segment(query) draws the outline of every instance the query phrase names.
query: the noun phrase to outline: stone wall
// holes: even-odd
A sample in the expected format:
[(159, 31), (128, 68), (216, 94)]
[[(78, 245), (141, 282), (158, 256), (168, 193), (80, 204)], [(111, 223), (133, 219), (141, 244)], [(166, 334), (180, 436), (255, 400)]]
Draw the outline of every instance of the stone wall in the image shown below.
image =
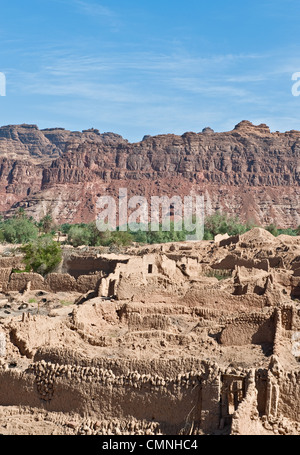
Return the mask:
[(5, 289), (10, 278), (11, 272), (12, 272), (12, 268), (10, 267), (8, 268), (1, 268), (0, 271), (0, 287), (2, 291), (5, 290)]
[[(193, 358), (165, 360), (129, 360), (98, 358), (88, 359), (74, 351), (40, 348), (36, 353), (32, 362), (25, 371), (14, 369), (0, 369), (0, 406), (28, 406), (53, 412), (77, 413), (83, 417), (88, 414), (90, 421), (109, 421), (115, 418), (117, 427), (120, 422), (124, 422), (123, 431), (133, 421), (141, 421), (142, 428), (148, 428), (150, 422), (155, 422), (155, 427), (163, 434), (210, 434), (230, 423), (232, 435), (264, 434), (263, 421), (279, 416), (298, 421), (300, 413), (300, 371), (284, 372), (274, 355), (271, 360), (270, 369), (267, 373), (261, 414), (258, 409), (258, 392), (256, 378), (258, 370), (239, 371), (221, 368), (207, 361)], [(265, 415), (265, 420), (259, 417)]]

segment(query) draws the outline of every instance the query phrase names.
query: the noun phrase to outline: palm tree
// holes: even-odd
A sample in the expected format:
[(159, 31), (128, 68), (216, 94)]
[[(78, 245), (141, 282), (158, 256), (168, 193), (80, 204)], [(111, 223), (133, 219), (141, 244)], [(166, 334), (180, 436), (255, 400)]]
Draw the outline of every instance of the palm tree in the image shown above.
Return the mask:
[(39, 229), (40, 229), (46, 234), (50, 233), (53, 227), (53, 220), (51, 215), (49, 213), (42, 218), (38, 224)]

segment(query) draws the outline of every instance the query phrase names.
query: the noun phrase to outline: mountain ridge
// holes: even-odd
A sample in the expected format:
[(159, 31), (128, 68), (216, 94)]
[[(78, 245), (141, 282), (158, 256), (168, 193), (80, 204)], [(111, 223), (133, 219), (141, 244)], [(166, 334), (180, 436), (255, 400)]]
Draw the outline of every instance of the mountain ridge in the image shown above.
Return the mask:
[(153, 136), (146, 135), (141, 142), (131, 143), (116, 133), (103, 133), (93, 128), (78, 133), (60, 128), (39, 129), (36, 125), (7, 125), (0, 128), (0, 210), (4, 216), (11, 216), (19, 207), (23, 207), (28, 214), (38, 219), (50, 212), (56, 222), (85, 222), (95, 220), (97, 198), (102, 195), (111, 195), (117, 199), (119, 188), (127, 188), (129, 197), (133, 195), (153, 196), (203, 194), (208, 214), (216, 210), (239, 215), (241, 219), (263, 224), (274, 223), (281, 227), (294, 227), (300, 224), (300, 200), (299, 196), (300, 176), (300, 131), (274, 132), (265, 124), (255, 125), (245, 120), (236, 125), (231, 132), (215, 132), (208, 126), (199, 133), (187, 132), (182, 135), (168, 134)]

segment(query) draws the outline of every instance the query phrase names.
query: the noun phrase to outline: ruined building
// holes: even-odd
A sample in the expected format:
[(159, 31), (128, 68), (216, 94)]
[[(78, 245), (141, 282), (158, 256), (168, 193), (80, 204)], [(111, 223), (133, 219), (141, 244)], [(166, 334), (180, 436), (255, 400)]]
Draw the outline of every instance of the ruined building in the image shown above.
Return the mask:
[(249, 434), (300, 434), (300, 237), (280, 236), (276, 238), (263, 229), (256, 228), (240, 236), (200, 242), (179, 243), (127, 248), (121, 255), (105, 254), (96, 248), (66, 249), (63, 261), (57, 271), (44, 277), (37, 274), (14, 273), (21, 258), (16, 256), (0, 258), (0, 284), (3, 288), (0, 303), (0, 413), (6, 423), (0, 429), (1, 434), (22, 434), (48, 432), (52, 434), (163, 434), (167, 435), (218, 434), (244, 435)]

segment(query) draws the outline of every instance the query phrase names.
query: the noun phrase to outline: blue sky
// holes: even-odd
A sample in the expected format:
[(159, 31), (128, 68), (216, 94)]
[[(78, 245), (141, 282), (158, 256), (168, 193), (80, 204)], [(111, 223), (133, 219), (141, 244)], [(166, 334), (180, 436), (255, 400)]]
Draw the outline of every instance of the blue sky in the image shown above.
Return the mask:
[(183, 133), (187, 131), (199, 132), (208, 125), (217, 131), (230, 131), (240, 120), (249, 120), (256, 124), (267, 123), (273, 132), (300, 129), (300, 97), (292, 96), (292, 73), (300, 71), (300, 36), (299, 32), (300, 4), (298, 0), (207, 1), (191, 0), (99, 0), (11, 0), (0, 4), (0, 71), (6, 75), (6, 97), (0, 97), (0, 124), (35, 123), (41, 128), (60, 126), (73, 131), (94, 127), (102, 132), (113, 131), (133, 142), (141, 140), (145, 134)]

